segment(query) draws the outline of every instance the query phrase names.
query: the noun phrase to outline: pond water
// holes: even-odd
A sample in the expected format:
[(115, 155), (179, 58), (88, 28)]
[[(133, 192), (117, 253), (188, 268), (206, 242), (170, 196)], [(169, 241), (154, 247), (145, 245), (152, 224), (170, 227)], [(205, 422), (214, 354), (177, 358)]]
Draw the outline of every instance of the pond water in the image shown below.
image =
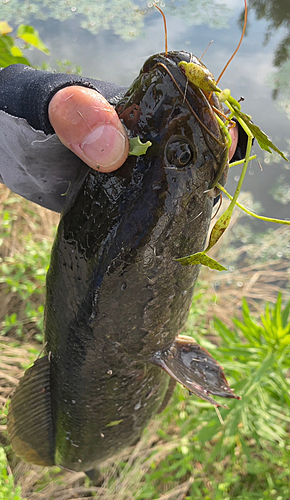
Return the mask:
[[(145, 59), (152, 54), (164, 51), (164, 34), (162, 18), (150, 1), (136, 0), (56, 0), (48, 1), (30, 0), (1, 0), (1, 17), (15, 26), (23, 22), (38, 28), (41, 37), (51, 51), (50, 57), (33, 50), (26, 55), (36, 66), (45, 61), (56, 69), (55, 59), (69, 59), (73, 65), (81, 66), (82, 74), (128, 86), (137, 75)], [(230, 65), (220, 83), (221, 88), (229, 87), (234, 97), (244, 96), (243, 110), (251, 115), (253, 119), (271, 138), (274, 143), (290, 157), (290, 88), (289, 84), (290, 70), (290, 0), (249, 0), (249, 16), (246, 36), (236, 57)], [(236, 47), (240, 37), (244, 6), (243, 0), (167, 0), (162, 2), (162, 6), (167, 19), (169, 50), (188, 50), (199, 58), (211, 40), (213, 41), (202, 59), (216, 78)], [(290, 166), (277, 156), (262, 152), (256, 144), (253, 151), (258, 154), (260, 165), (256, 161), (252, 162), (244, 184), (244, 190), (251, 191), (255, 200), (262, 205), (260, 213), (279, 218), (290, 218)], [(227, 187), (233, 193), (239, 172), (238, 168), (231, 170)]]

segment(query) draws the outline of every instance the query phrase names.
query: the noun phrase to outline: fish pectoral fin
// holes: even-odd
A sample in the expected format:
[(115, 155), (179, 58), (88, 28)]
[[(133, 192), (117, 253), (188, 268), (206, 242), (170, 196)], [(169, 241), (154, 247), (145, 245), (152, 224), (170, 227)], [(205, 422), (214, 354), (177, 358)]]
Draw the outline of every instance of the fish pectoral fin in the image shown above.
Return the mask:
[(11, 443), (13, 449), (17, 455), (26, 461), (39, 465), (54, 465), (54, 436), (51, 405), (50, 378), (50, 363), (47, 355), (36, 360), (32, 367), (28, 369), (20, 380), (19, 384), (10, 402), (8, 416), (7, 428)]
[(240, 397), (235, 395), (229, 386), (226, 379), (222, 368), (206, 349), (202, 347), (198, 344), (190, 337), (180, 335), (175, 339), (167, 350), (163, 351), (158, 351), (153, 357), (152, 362), (165, 370), (170, 376), (188, 389), (192, 393), (216, 406), (224, 406), (215, 401), (209, 394), (230, 398), (240, 399)]

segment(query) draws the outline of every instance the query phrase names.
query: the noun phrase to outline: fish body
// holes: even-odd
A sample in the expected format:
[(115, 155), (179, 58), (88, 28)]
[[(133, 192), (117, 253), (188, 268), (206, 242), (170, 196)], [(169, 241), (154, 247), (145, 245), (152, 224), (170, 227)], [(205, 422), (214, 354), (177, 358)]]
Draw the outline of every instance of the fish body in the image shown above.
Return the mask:
[[(144, 428), (162, 405), (166, 397), (169, 381), (167, 373), (183, 383), (180, 371), (189, 369), (186, 356), (192, 351), (190, 341), (175, 339), (184, 326), (192, 300), (194, 286), (199, 270), (198, 266), (184, 267), (173, 259), (204, 250), (213, 204), (213, 195), (209, 190), (227, 154), (225, 139), (207, 99), (199, 89), (189, 84), (178, 66), (179, 61), (192, 61), (190, 54), (183, 52), (153, 55), (144, 65), (139, 76), (115, 108), (127, 128), (130, 137), (140, 137), (142, 142), (150, 141), (152, 145), (145, 155), (129, 158), (119, 170), (109, 174), (89, 171), (81, 188), (73, 194), (60, 222), (52, 251), (50, 267), (47, 276), (45, 316), (45, 355), (25, 376), (12, 400), (8, 428), (15, 451), (27, 460), (43, 464), (58, 464), (73, 470), (89, 469), (139, 439)], [(41, 372), (42, 378), (37, 392), (45, 391), (46, 401), (39, 411), (43, 418), (43, 432), (31, 440), (23, 430), (23, 401), (33, 397), (30, 379), (37, 385)], [(26, 422), (37, 426), (36, 418), (29, 413)], [(233, 398), (231, 391), (224, 388), (220, 394)]]

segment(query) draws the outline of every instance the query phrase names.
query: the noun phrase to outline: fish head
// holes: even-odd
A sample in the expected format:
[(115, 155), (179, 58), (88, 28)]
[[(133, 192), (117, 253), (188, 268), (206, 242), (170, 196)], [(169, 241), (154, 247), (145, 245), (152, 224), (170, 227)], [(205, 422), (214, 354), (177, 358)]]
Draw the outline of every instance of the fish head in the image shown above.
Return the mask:
[[(134, 168), (141, 176), (146, 174), (151, 180), (155, 189), (159, 191), (159, 196), (166, 191), (170, 193), (170, 197), (167, 196), (167, 209), (177, 211), (182, 208), (188, 199), (194, 195), (196, 199), (204, 199), (205, 195), (212, 199), (218, 194), (217, 188), (211, 189), (218, 179), (223, 185), (225, 181), (228, 168), (228, 150), (225, 136), (219, 125), (207, 94), (187, 79), (179, 65), (180, 61), (193, 62), (205, 68), (198, 59), (186, 52), (168, 52), (170, 53), (153, 55), (144, 64), (138, 77), (115, 109), (127, 130), (130, 138), (139, 137), (142, 142), (151, 141), (151, 145), (144, 156), (127, 160), (127, 165), (134, 161)], [(216, 108), (222, 109), (214, 93), (211, 99)], [(148, 176), (149, 169), (154, 169), (153, 175)]]
[[(193, 62), (202, 66), (200, 62), (186, 51), (154, 55), (145, 62), (138, 76), (116, 107), (117, 112), (127, 130), (130, 138), (139, 137), (142, 143), (152, 142), (145, 155), (129, 157), (123, 166), (111, 174), (110, 184), (104, 176), (101, 193), (105, 193), (108, 200), (101, 203), (102, 209), (109, 213), (114, 207), (114, 201), (118, 205), (115, 218), (112, 218), (112, 239), (106, 239), (106, 259), (103, 268), (109, 277), (106, 294), (115, 310), (120, 310), (123, 292), (116, 293), (113, 304), (110, 289), (121, 290), (120, 275), (128, 290), (134, 285), (135, 295), (141, 300), (130, 303), (131, 319), (126, 318), (126, 325), (130, 334), (120, 335), (120, 344), (126, 338), (126, 348), (140, 357), (148, 358), (156, 349), (156, 344), (164, 349), (184, 326), (192, 299), (194, 284), (197, 278), (200, 266), (182, 266), (176, 259), (204, 250), (211, 218), (213, 204), (218, 192), (214, 186), (218, 178), (221, 185), (225, 182), (228, 165), (228, 153), (227, 140), (217, 120), (208, 95), (187, 79), (179, 65), (181, 61)], [(107, 185), (114, 186), (114, 198), (107, 196)], [(135, 318), (142, 318), (142, 325), (137, 334)], [(217, 98), (213, 96), (215, 108), (221, 108)], [(167, 304), (161, 310), (160, 303)], [(99, 226), (100, 235), (105, 233)]]

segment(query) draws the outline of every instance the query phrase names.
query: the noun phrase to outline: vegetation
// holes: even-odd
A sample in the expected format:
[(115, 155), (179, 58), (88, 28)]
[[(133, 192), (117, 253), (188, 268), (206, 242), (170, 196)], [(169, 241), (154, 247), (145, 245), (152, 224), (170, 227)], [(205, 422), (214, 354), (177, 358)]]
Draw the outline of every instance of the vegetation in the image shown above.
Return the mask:
[(21, 487), (14, 487), (14, 482), (13, 475), (8, 473), (9, 469), (10, 469), (7, 460), (4, 449), (0, 447), (0, 500), (22, 500), (20, 495), (21, 495)]
[[(212, 108), (215, 112), (215, 116), (225, 137), (225, 147), (230, 148), (232, 141), (229, 131), (231, 127), (237, 124), (231, 120), (234, 118), (242, 128), (247, 137), (247, 145), (244, 159), (233, 163), (229, 163), (229, 168), (240, 164), (242, 168), (234, 195), (233, 197), (227, 192), (223, 185), (219, 184), (218, 178), (211, 187), (217, 186), (232, 201), (216, 222), (211, 232), (206, 250), (194, 254), (177, 259), (182, 265), (192, 265), (201, 264), (220, 271), (226, 271), (225, 267), (207, 255), (208, 251), (213, 248), (228, 227), (236, 205), (243, 210), (249, 215), (261, 220), (288, 225), (290, 224), (289, 220), (282, 220), (261, 216), (251, 211), (242, 205), (237, 201), (242, 188), (248, 166), (250, 160), (256, 158), (256, 155), (250, 157), (254, 137), (262, 149), (270, 153), (275, 152), (288, 162), (287, 156), (275, 146), (267, 135), (256, 125), (252, 122), (252, 118), (241, 111), (241, 107), (240, 102), (233, 98), (229, 89), (221, 90), (217, 85), (222, 76), (239, 49), (245, 33), (247, 24), (247, 0), (244, 0), (245, 5), (244, 22), (242, 33), (239, 43), (235, 51), (227, 62), (216, 82), (209, 70), (193, 62), (180, 61), (179, 65), (188, 80), (202, 90), (211, 94), (215, 93), (218, 98), (228, 109), (228, 114), (221, 113), (213, 105)], [(164, 20), (165, 30), (165, 51), (167, 54), (167, 34), (165, 17), (161, 9), (157, 5), (157, 8), (162, 14)], [(219, 117), (224, 116), (224, 121)]]
[[(2, 335), (13, 332), (18, 338), (25, 335), (26, 339), (34, 335), (37, 340), (42, 341), (43, 304), (44, 300), (45, 277), (49, 262), (49, 257), (52, 241), (53, 230), (58, 219), (57, 215), (43, 210), (15, 195), (9, 195), (9, 190), (3, 187), (1, 191), (2, 197), (1, 210), (2, 218), (0, 229), (0, 290), (4, 296), (0, 310), (2, 318)], [(48, 223), (49, 230), (45, 227)]]
[[(17, 31), (16, 35), (11, 35), (12, 29), (7, 22), (3, 21), (0, 24), (0, 67), (5, 67), (12, 64), (20, 63), (25, 64), (30, 66), (30, 62), (24, 56), (23, 51), (33, 47), (48, 55), (49, 51), (40, 38), (37, 30), (31, 26), (21, 24)], [(18, 42), (23, 43), (21, 48)]]

